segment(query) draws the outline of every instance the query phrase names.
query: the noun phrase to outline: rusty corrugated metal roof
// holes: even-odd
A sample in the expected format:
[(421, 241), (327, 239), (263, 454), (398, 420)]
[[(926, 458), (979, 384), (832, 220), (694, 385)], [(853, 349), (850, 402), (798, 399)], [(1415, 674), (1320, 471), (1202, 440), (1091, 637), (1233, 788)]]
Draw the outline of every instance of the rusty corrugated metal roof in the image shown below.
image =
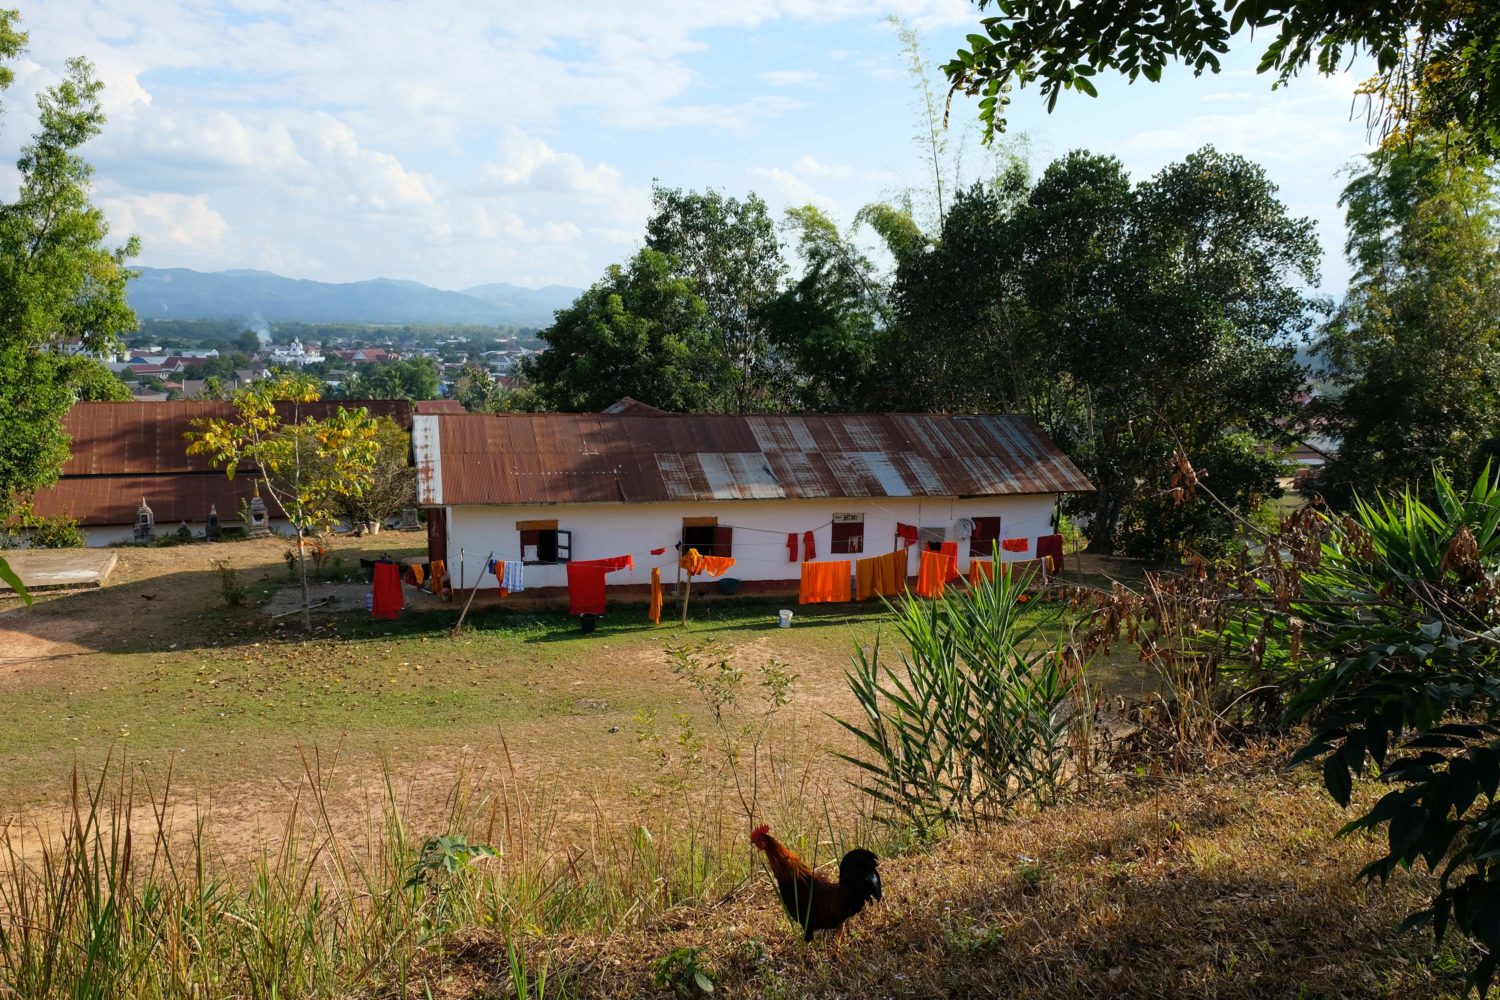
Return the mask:
[[(71, 437), (71, 456), (61, 471), (63, 476), (162, 474), (215, 471), (206, 456), (188, 456), (184, 435), (192, 429), (192, 420), (233, 416), (232, 404), (220, 401), (177, 400), (145, 402), (78, 402), (64, 416), (63, 429)], [(408, 431), (411, 427), (412, 403), (402, 400), (356, 400), (347, 401), (324, 401), (300, 404), (300, 413), (310, 417), (327, 417), (339, 407), (363, 406), (374, 416), (388, 416)], [(291, 419), (291, 412), (283, 412), (283, 419)], [(292, 403), (277, 408), (290, 411)]]
[(467, 414), (417, 417), (413, 437), (422, 503), (452, 505), (851, 497), (968, 496), (1086, 492), (1093, 486), (1032, 420), (1024, 416), (891, 414), (819, 416), (661, 414)]
[(646, 404), (629, 396), (625, 396), (602, 409), (600, 413), (611, 414), (621, 414), (652, 415), (661, 414), (668, 411)]
[[(37, 492), (32, 503), (40, 514), (65, 514), (87, 525), (133, 524), (136, 508), (144, 495), (161, 523), (203, 519), (212, 503), (226, 520), (237, 518), (240, 501), (251, 494), (252, 478), (245, 470), (232, 482), (204, 456), (188, 456), (185, 436), (195, 419), (232, 416), (234, 410), (228, 402), (182, 400), (147, 402), (77, 402), (63, 419), (64, 429), (71, 437), (71, 454), (56, 485)], [(413, 404), (403, 399), (305, 402), (299, 412), (308, 417), (325, 417), (339, 407), (363, 406), (374, 416), (387, 416), (408, 431), (412, 426)], [(282, 412), (283, 419), (291, 419), (291, 412)], [(444, 406), (439, 412), (454, 412)]]

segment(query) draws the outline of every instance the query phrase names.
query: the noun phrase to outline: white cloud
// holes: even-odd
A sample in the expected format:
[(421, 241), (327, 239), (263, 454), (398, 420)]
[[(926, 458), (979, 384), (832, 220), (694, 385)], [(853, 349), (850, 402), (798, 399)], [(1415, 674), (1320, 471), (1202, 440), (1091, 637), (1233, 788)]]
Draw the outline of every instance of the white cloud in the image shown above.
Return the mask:
[[(929, 56), (939, 59), (978, 19), (970, 0), (895, 0), (876, 10), (864, 0), (751, 0), (729, 5), (687, 0), (640, 0), (624, 13), (614, 0), (543, 4), (522, 0), (334, 0), (17, 0), (32, 41), (0, 119), (0, 197), (13, 176), (4, 169), (34, 125), (33, 94), (57, 78), (67, 55), (88, 54), (106, 83), (107, 129), (87, 150), (119, 231), (141, 230), (147, 264), (266, 268), (341, 280), (382, 274), (453, 286), (497, 279), (584, 284), (640, 242), (654, 176), (673, 186), (742, 188), (749, 178), (774, 198), (828, 208), (860, 205), (917, 168), (911, 143), (909, 79), (884, 12), (892, 10), (924, 33)], [(1251, 66), (1154, 106), (1143, 93), (1100, 129), (1079, 128), (1080, 117), (1045, 119), (1074, 131), (1058, 148), (1088, 145), (1120, 152), (1140, 175), (1208, 140), (1267, 162), (1283, 178), (1300, 174), (1316, 178), (1288, 197), (1310, 205), (1331, 203), (1327, 179), (1349, 148), (1337, 123), (1347, 112), (1348, 90), (1336, 95), (1310, 76), (1285, 92), (1305, 105), (1268, 94)], [(973, 115), (955, 107), (955, 136), (973, 133)]]
[(557, 152), (541, 139), (530, 136), (518, 129), (509, 128), (500, 143), (498, 160), (485, 164), (481, 176), (482, 184), (499, 188), (560, 193), (593, 200), (621, 198), (625, 191), (625, 183), (619, 171), (607, 164), (599, 163), (590, 168), (575, 154)]
[(853, 168), (844, 165), (832, 164), (825, 164), (809, 155), (803, 155), (793, 167), (793, 171), (802, 176), (819, 177), (850, 177), (853, 173)]
[(363, 147), (352, 128), (329, 115), (319, 113), (307, 121), (305, 133), (314, 162), (343, 182), (346, 189), (344, 200), (350, 207), (367, 209), (377, 213), (405, 213), (420, 212), (435, 207), (436, 200), (428, 180), (408, 169), (392, 154)]
[(781, 168), (771, 168), (753, 167), (748, 170), (749, 175), (767, 180), (789, 206), (812, 204), (836, 216), (840, 213), (841, 207), (837, 200), (816, 190), (804, 180), (788, 170)]
[(814, 71), (800, 70), (763, 71), (757, 76), (762, 80), (772, 85), (785, 87), (802, 85), (817, 82), (822, 75)]
[(176, 193), (151, 193), (101, 199), (101, 206), (110, 222), (112, 234), (121, 240), (128, 234), (138, 235), (157, 247), (170, 247), (174, 252), (206, 257), (239, 249), (239, 242), (227, 221), (209, 205), (208, 196), (202, 194), (189, 196)]
[(1368, 148), (1363, 128), (1347, 120), (1356, 81), (1348, 73), (1333, 77), (1312, 76), (1297, 81), (1297, 87), (1248, 95), (1244, 110), (1195, 115), (1174, 121), (1170, 126), (1140, 131), (1117, 145), (1116, 150), (1127, 159), (1160, 164), (1211, 143), (1222, 152), (1235, 152), (1264, 164), (1310, 165), (1340, 163)]

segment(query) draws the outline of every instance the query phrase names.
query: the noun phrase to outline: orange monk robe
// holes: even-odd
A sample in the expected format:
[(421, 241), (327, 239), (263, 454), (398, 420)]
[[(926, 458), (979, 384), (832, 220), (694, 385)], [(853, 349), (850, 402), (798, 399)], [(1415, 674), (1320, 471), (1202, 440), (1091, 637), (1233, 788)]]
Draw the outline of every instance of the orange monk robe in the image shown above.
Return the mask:
[(713, 577), (719, 577), (736, 563), (732, 557), (709, 556), (702, 555), (696, 548), (691, 548), (679, 558), (679, 566), (687, 572), (689, 576), (695, 576), (703, 574)]
[(905, 589), (907, 552), (903, 549), (898, 551), (879, 556), (865, 558), (855, 561), (856, 599), (865, 600), (875, 595), (888, 596), (897, 596)]
[(958, 567), (958, 543), (954, 541), (946, 541), (941, 544), (940, 553), (952, 559), (947, 570), (946, 582), (951, 582), (958, 579), (960, 575)]
[(921, 562), (916, 590), (919, 596), (930, 598), (940, 598), (943, 594), (945, 585), (951, 573), (957, 573), (953, 568), (954, 557), (947, 553), (926, 550), (921, 553)]
[(648, 613), (649, 620), (654, 624), (660, 624), (663, 597), (660, 567), (653, 567), (651, 571), (651, 578), (650, 601)]
[(801, 564), (801, 583), (799, 591), (799, 604), (850, 601), (850, 582), (851, 566), (849, 561), (805, 562)]

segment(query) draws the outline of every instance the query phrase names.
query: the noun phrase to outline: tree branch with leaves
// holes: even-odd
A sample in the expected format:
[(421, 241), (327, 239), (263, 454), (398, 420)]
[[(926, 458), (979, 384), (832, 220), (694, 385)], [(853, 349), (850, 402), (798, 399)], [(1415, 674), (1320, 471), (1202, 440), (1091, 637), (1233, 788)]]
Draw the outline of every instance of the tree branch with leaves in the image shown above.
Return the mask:
[[(240, 467), (254, 468), (261, 484), (297, 531), (304, 627), (311, 629), (304, 539), (336, 517), (341, 501), (372, 488), (381, 453), (378, 425), (365, 408), (337, 409), (331, 416), (318, 418), (302, 415), (301, 406), (320, 399), (319, 383), (308, 375), (280, 374), (257, 382), (233, 396), (234, 417), (194, 420), (194, 430), (188, 433), (188, 453), (206, 455), (233, 479)], [(283, 411), (289, 411), (290, 423), (283, 420)]]

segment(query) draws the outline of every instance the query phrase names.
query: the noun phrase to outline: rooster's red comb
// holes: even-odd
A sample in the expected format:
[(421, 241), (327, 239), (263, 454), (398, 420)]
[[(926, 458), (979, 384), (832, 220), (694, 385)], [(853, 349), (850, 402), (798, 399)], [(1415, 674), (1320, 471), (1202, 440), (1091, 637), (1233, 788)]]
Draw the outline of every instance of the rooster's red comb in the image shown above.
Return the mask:
[(750, 840), (753, 846), (763, 848), (770, 831), (770, 827), (766, 824), (761, 824), (753, 829), (750, 836)]

